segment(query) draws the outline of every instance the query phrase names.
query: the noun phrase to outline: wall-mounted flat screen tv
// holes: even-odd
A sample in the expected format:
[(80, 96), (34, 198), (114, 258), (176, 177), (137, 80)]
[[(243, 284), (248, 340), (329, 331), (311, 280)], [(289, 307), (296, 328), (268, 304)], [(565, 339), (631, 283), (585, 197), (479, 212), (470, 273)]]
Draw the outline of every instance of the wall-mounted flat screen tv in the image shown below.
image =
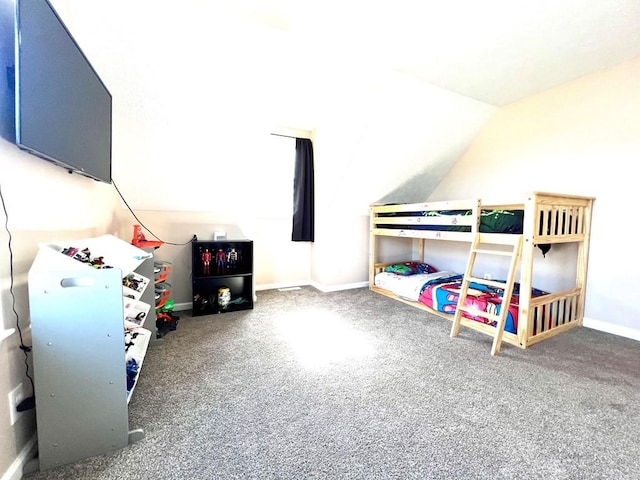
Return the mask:
[(16, 106), (16, 144), (23, 149), (69, 170), (111, 184), (112, 124), (112, 96), (72, 36), (51, 4), (46, 0), (16, 0), (16, 39), (17, 43), (15, 76)]

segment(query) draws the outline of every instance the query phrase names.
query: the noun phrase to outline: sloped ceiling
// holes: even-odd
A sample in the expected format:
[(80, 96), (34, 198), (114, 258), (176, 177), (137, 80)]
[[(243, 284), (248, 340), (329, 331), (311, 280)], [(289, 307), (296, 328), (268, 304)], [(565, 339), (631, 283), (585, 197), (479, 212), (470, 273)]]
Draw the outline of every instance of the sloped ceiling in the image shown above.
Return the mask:
[(302, 46), (308, 57), (330, 59), (338, 65), (346, 64), (389, 69), (409, 74), (443, 88), (495, 106), (502, 106), (519, 99), (640, 55), (640, 0), (567, 0), (532, 2), (528, 0), (438, 0), (397, 0), (392, 3), (357, 0), (215, 0), (193, 0), (169, 3), (147, 1), (99, 0), (51, 0), (55, 7), (78, 29), (83, 25), (91, 25), (92, 34), (122, 41), (120, 52), (125, 52), (136, 25), (149, 29), (156, 23), (165, 42), (191, 41), (197, 29), (216, 28), (214, 20), (226, 16), (246, 19), (257, 26), (279, 30), (291, 46)]
[(495, 106), (502, 106), (560, 84), (640, 55), (640, 2), (636, 0), (568, 0), (533, 2), (522, 0), (490, 0), (479, 2), (472, 0), (398, 0), (392, 3), (354, 1), (245, 0), (232, 3), (227, 10), (284, 31), (316, 53), (331, 51), (332, 55), (349, 58), (408, 73), (438, 86)]

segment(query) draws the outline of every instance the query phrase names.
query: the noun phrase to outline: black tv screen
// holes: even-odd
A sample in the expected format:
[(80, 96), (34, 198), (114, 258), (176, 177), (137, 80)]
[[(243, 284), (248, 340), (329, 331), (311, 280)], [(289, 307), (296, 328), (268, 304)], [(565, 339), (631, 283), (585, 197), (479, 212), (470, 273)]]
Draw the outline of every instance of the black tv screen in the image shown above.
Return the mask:
[(17, 0), (16, 11), (16, 24), (17, 40), (15, 77), (16, 105), (16, 144), (21, 148), (69, 170), (111, 184), (112, 108), (112, 96), (48, 0)]

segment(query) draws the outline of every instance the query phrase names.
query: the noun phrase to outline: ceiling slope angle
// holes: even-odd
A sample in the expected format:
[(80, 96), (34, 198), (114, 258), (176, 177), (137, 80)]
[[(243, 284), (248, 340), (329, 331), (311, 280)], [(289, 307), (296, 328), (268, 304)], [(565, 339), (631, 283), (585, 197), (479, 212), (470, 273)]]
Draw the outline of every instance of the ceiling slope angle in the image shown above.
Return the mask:
[(289, 0), (247, 0), (234, 3), (233, 13), (247, 16), (253, 21), (289, 32), (292, 44), (306, 46), (309, 53), (337, 63), (366, 64), (402, 72), (459, 94), (496, 106), (501, 106), (605, 68), (610, 67), (640, 55), (640, 2), (636, 0), (564, 0), (553, 2), (533, 2), (521, 0), (489, 0), (482, 2), (467, 0), (436, 1), (398, 0), (391, 5), (350, 1), (305, 2)]

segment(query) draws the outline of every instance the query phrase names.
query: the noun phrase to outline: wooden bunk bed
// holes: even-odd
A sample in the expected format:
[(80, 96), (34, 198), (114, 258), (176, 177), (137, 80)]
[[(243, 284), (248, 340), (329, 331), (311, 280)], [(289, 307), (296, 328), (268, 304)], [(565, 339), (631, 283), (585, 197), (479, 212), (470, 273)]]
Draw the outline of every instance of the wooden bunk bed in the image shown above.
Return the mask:
[[(502, 340), (523, 349), (567, 330), (581, 325), (583, 321), (593, 197), (537, 192), (531, 192), (523, 202), (495, 205), (485, 205), (478, 199), (457, 201), (383, 205), (371, 205), (369, 288), (373, 291), (448, 319), (452, 320), (451, 337), (456, 337), (461, 325), (493, 336), (492, 355), (498, 354)], [(545, 252), (555, 244), (578, 243), (575, 287), (552, 293), (539, 290), (532, 286), (534, 255), (538, 247)], [(393, 280), (400, 280), (393, 271), (399, 262), (378, 262), (379, 251), (384, 237), (408, 238), (413, 252), (417, 251), (417, 259), (407, 259), (404, 265), (421, 266), (420, 275), (413, 277), (414, 289), (421, 289), (420, 301), (398, 293), (383, 282), (381, 276)], [(454, 277), (423, 270), (430, 267), (424, 262), (426, 241), (443, 240), (470, 243), (470, 249), (465, 272), (458, 275), (454, 282), (446, 283)], [(509, 258), (508, 278), (499, 281), (481, 278), (473, 272), (477, 258), (489, 255), (500, 255)], [(471, 292), (477, 292), (476, 288), (483, 288), (500, 293), (500, 301), (489, 308), (478, 307)], [(447, 287), (447, 298), (455, 298), (454, 304), (446, 311), (433, 300), (423, 300), (424, 292)], [(505, 212), (511, 216), (508, 224), (485, 226), (485, 218), (496, 218), (497, 212)], [(510, 315), (510, 329), (504, 329)], [(439, 286), (438, 282), (445, 282), (444, 287)], [(422, 273), (427, 281), (423, 284)]]

